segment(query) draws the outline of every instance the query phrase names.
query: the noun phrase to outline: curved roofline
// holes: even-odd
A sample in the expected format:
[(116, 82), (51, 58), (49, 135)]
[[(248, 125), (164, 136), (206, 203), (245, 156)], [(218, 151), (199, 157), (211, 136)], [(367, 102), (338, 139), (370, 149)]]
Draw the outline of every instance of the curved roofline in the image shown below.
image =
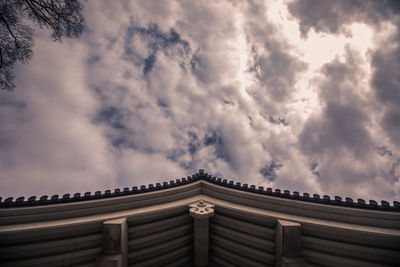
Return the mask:
[(178, 179), (167, 182), (145, 185), (139, 187), (135, 186), (131, 188), (126, 187), (122, 190), (117, 188), (113, 192), (110, 190), (106, 190), (102, 193), (101, 191), (96, 191), (93, 195), (91, 192), (87, 192), (82, 195), (79, 192), (72, 195), (66, 194), (60, 198), (59, 195), (54, 195), (49, 198), (46, 194), (39, 198), (32, 196), (26, 199), (22, 197), (15, 198), (9, 197), (3, 200), (0, 196), (0, 208), (8, 208), (25, 207), (43, 205), (53, 205), (62, 203), (66, 203), (88, 201), (96, 199), (104, 199), (155, 191), (176, 187), (202, 180), (224, 187), (232, 188), (236, 190), (271, 196), (278, 198), (293, 199), (291, 200), (322, 204), (327, 205), (340, 206), (361, 209), (369, 209), (385, 211), (400, 211), (400, 201), (394, 201), (392, 206), (387, 200), (381, 200), (380, 204), (374, 200), (369, 200), (368, 204), (365, 200), (359, 198), (356, 203), (353, 199), (347, 197), (343, 200), (342, 197), (336, 196), (332, 199), (327, 195), (321, 196), (317, 194), (310, 195), (308, 192), (301, 195), (296, 191), (292, 192), (285, 190), (266, 188), (259, 186), (258, 188), (254, 185), (250, 185), (243, 183), (216, 177), (204, 172), (201, 168), (199, 172), (185, 178)]

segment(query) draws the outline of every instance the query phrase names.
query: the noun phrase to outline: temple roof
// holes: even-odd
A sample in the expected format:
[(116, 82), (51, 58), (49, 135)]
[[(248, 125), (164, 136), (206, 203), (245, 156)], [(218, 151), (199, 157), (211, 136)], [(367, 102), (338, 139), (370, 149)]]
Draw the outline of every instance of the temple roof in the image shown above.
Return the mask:
[(15, 198), (9, 197), (3, 200), (0, 196), (0, 208), (10, 208), (43, 205), (53, 205), (62, 203), (66, 203), (88, 201), (98, 199), (117, 198), (123, 196), (143, 193), (177, 187), (198, 181), (203, 180), (222, 187), (226, 187), (241, 191), (250, 192), (254, 194), (260, 194), (280, 198), (291, 199), (297, 201), (309, 202), (327, 205), (341, 206), (362, 209), (371, 209), (385, 211), (400, 211), (400, 201), (393, 201), (392, 205), (386, 200), (377, 201), (373, 200), (366, 201), (360, 198), (355, 201), (348, 197), (343, 198), (339, 196), (331, 197), (327, 195), (320, 196), (319, 194), (300, 193), (296, 191), (291, 193), (289, 190), (282, 190), (262, 187), (234, 181), (215, 177), (207, 173), (201, 168), (199, 172), (189, 176), (167, 182), (145, 185), (129, 187), (125, 187), (123, 190), (119, 189), (100, 191), (96, 191), (95, 193), (87, 192), (83, 194), (77, 193), (72, 195), (66, 194), (61, 197), (57, 194), (50, 197), (46, 195), (40, 197), (32, 196), (28, 198), (22, 197)]

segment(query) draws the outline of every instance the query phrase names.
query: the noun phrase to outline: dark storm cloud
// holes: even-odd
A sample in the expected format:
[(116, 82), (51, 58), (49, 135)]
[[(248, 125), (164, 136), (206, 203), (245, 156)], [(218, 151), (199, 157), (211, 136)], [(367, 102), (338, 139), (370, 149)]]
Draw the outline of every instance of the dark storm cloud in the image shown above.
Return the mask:
[(373, 71), (372, 85), (375, 91), (378, 100), (384, 113), (381, 124), (393, 143), (395, 143), (400, 149), (400, 108), (398, 104), (400, 101), (400, 45), (399, 41), (400, 37), (400, 20), (399, 16), (400, 12), (400, 1), (395, 0), (379, 1), (368, 0), (348, 1), (345, 0), (337, 1), (300, 0), (289, 3), (289, 10), (300, 22), (300, 28), (304, 38), (312, 27), (318, 32), (335, 33), (347, 32), (343, 27), (354, 22), (358, 22), (365, 23), (380, 30), (383, 22), (390, 22), (397, 28), (395, 33), (383, 42), (383, 46), (379, 47), (374, 51), (371, 64)]
[(320, 117), (313, 118), (309, 119), (299, 137), (302, 151), (308, 154), (340, 153), (343, 150), (348, 150), (356, 156), (361, 157), (370, 145), (370, 140), (368, 132), (365, 127), (367, 119), (361, 111), (351, 106), (341, 104), (332, 102), (328, 102), (326, 108)]
[(400, 149), (400, 70), (400, 43), (398, 39), (400, 38), (400, 28), (398, 28), (396, 44), (396, 49), (387, 49), (383, 48), (382, 50), (375, 53), (373, 58), (372, 65), (375, 71), (373, 76), (372, 83), (377, 97), (380, 102), (385, 113), (381, 121), (383, 127), (394, 144)]
[[(383, 104), (388, 105), (392, 107), (398, 106), (400, 102), (400, 52), (398, 45), (399, 45), (398, 40), (397, 43), (397, 49), (387, 51), (387, 53), (383, 47), (382, 51), (378, 51), (374, 54), (372, 62), (372, 66), (376, 69), (372, 80), (372, 84), (376, 90), (376, 94), (378, 98)], [(394, 42), (395, 40), (388, 40), (395, 44)]]
[(393, 143), (397, 145), (400, 149), (400, 108), (395, 108), (397, 109), (390, 110), (386, 112), (384, 116), (382, 121), (383, 127), (391, 139)]
[[(376, 96), (367, 92), (359, 81), (363, 80), (365, 73), (358, 67), (364, 64), (356, 52), (349, 47), (345, 48), (345, 61), (335, 60), (321, 68), (325, 79), (319, 86), (319, 96), (323, 109), (309, 118), (299, 136), (299, 141), (302, 152), (311, 160), (311, 173), (320, 179), (322, 188), (337, 187), (339, 183), (350, 185), (363, 184), (366, 188), (375, 183), (380, 177), (393, 187), (398, 180), (398, 174), (399, 164), (392, 151), (383, 146), (378, 147), (378, 154), (382, 156), (389, 155), (383, 159), (376, 158), (374, 147), (381, 143), (385, 135), (377, 134), (382, 127), (394, 144), (399, 139), (398, 132), (399, 119), (396, 102), (399, 97), (398, 92), (399, 63), (398, 50), (398, 33), (381, 43), (385, 45), (377, 48), (376, 52), (371, 50), (373, 75), (371, 84)], [(347, 34), (345, 26), (355, 22), (366, 23), (373, 27), (381, 27), (381, 22), (388, 21), (398, 27), (398, 17), (393, 16), (397, 9), (390, 10), (390, 5), (399, 6), (392, 1), (331, 1), (327, 2), (319, 1), (297, 1), (290, 4), (289, 9), (300, 21), (300, 27), (303, 37), (307, 36), (308, 31), (312, 28), (318, 32), (338, 34)], [(370, 118), (381, 118), (380, 124), (373, 126), (376, 130), (371, 132), (370, 127), (374, 123)], [(372, 192), (378, 191), (378, 187), (370, 187)], [(347, 194), (355, 193), (343, 187)], [(319, 160), (317, 164), (312, 160)]]
[(287, 99), (293, 91), (293, 86), (300, 71), (305, 70), (305, 65), (296, 58), (291, 56), (285, 51), (285, 47), (275, 41), (271, 41), (265, 44), (266, 52), (258, 54), (257, 51), (254, 57), (254, 64), (250, 67), (250, 71), (253, 72), (262, 85), (265, 86), (266, 90), (271, 97), (275, 101), (281, 102)]
[(338, 0), (334, 1), (308, 0), (299, 0), (291, 2), (288, 6), (288, 10), (299, 20), (301, 33), (304, 38), (312, 27), (317, 32), (323, 32), (335, 34), (343, 30), (344, 25), (354, 22), (364, 22), (375, 26), (379, 26), (381, 22), (387, 19), (392, 15), (400, 13), (400, 1), (396, 0), (385, 0), (381, 1), (369, 0)]
[(307, 154), (319, 154), (330, 153), (334, 154), (338, 153), (342, 150), (346, 150), (352, 153), (357, 157), (361, 157), (371, 147), (371, 140), (366, 126), (369, 121), (366, 110), (363, 109), (365, 104), (361, 97), (355, 92), (359, 85), (358, 81), (361, 77), (361, 71), (358, 67), (360, 63), (357, 57), (357, 53), (347, 47), (346, 58), (346, 62), (341, 62), (337, 59), (323, 66), (322, 72), (325, 76), (325, 80), (320, 84), (319, 91), (320, 101), (322, 101), (324, 108), (322, 113), (311, 117), (306, 123), (299, 137), (301, 147), (303, 152)]
[[(362, 94), (363, 86), (362, 81), (365, 75), (361, 68), (362, 62), (357, 52), (347, 47), (345, 51), (345, 60), (336, 59), (322, 67), (323, 77), (317, 85), (319, 98), (322, 109), (310, 116), (299, 135), (299, 145), (302, 152), (308, 159), (310, 163), (311, 174), (317, 178), (323, 191), (328, 191), (340, 184), (354, 185), (361, 183), (372, 183), (376, 177), (376, 171), (371, 167), (376, 156), (376, 139), (372, 136), (368, 127), (371, 123), (371, 111), (369, 95)], [(341, 189), (348, 194), (353, 194), (351, 187)]]

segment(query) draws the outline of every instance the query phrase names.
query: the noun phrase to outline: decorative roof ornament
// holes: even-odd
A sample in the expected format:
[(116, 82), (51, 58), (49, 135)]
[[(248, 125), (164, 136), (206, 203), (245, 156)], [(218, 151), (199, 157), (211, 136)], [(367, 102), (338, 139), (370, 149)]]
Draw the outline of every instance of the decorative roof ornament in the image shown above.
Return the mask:
[(192, 217), (200, 219), (211, 217), (214, 215), (214, 205), (207, 203), (202, 200), (200, 200), (200, 201), (193, 204), (189, 205), (189, 212)]

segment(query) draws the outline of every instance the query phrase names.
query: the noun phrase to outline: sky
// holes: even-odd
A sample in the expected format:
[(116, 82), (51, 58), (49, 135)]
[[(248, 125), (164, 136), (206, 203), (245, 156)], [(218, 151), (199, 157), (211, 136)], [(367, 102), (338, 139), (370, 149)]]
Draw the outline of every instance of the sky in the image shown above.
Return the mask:
[(36, 28), (34, 58), (27, 64), (15, 64), (15, 92), (0, 91), (0, 197), (37, 196), (114, 189), (166, 181), (194, 174), (201, 168), (214, 176), (260, 186), (324, 195), (392, 201), (400, 198), (400, 1), (349, 0), (247, 1), (232, 0), (110, 1), (85, 1), (84, 14), (88, 30), (78, 39), (64, 39), (61, 43), (52, 41), (47, 30)]

